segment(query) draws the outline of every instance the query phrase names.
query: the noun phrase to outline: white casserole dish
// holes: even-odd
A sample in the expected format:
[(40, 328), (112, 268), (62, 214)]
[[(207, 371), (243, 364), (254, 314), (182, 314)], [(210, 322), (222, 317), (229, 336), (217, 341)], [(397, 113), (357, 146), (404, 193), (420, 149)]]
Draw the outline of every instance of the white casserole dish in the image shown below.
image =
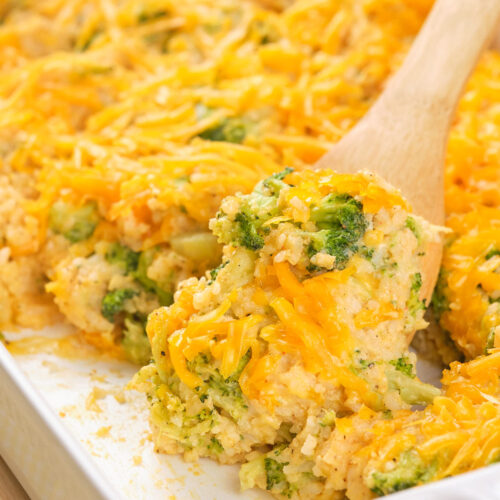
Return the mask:
[[(137, 368), (124, 363), (103, 360), (65, 359), (52, 354), (43, 353), (12, 356), (0, 342), (0, 453), (33, 500), (122, 500), (191, 499), (204, 500), (271, 499), (270, 495), (259, 491), (239, 492), (237, 466), (220, 466), (205, 459), (198, 464), (185, 464), (180, 457), (155, 454), (149, 435), (146, 400), (143, 395), (122, 389)], [(500, 500), (500, 464), (453, 478), (395, 494), (391, 498), (405, 500), (417, 499), (438, 500)], [(434, 380), (439, 370), (424, 362), (418, 368), (423, 379)], [(67, 329), (54, 328), (42, 334), (56, 337), (67, 334)], [(21, 334), (17, 333), (6, 337), (15, 340)], [(28, 336), (35, 332), (24, 332)]]

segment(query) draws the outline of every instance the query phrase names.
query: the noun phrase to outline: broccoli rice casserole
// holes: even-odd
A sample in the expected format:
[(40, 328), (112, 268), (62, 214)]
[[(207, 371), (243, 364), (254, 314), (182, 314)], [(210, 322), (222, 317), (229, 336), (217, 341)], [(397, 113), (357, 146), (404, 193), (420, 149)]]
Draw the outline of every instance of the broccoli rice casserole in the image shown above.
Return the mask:
[[(241, 463), (241, 487), (266, 489), (278, 498), (370, 499), (499, 461), (500, 231), (500, 54), (493, 49), (485, 51), (463, 94), (449, 136), (445, 172), (446, 231), (415, 215), (399, 191), (361, 166), (358, 175), (308, 169), (364, 116), (400, 65), (433, 4), (433, 0), (36, 0), (3, 0), (0, 7), (0, 330), (39, 329), (62, 322), (73, 325), (82, 339), (104, 352), (142, 367), (131, 384), (149, 398), (155, 447), (162, 453), (182, 453), (187, 460), (208, 457), (222, 463)], [(442, 269), (431, 301), (424, 300), (422, 261), (429, 243), (445, 238)], [(416, 357), (437, 356), (445, 367), (441, 390), (420, 381), (415, 370)]]

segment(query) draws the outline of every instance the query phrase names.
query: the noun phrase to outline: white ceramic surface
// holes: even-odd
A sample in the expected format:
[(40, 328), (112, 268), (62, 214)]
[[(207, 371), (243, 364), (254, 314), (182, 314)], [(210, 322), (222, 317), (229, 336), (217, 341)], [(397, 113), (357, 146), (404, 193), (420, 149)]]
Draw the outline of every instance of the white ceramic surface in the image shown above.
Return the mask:
[[(147, 419), (147, 405), (143, 394), (123, 390), (136, 368), (121, 362), (93, 360), (70, 360), (43, 353), (12, 357), (0, 343), (0, 452), (33, 500), (147, 500), (229, 500), (270, 499), (270, 495), (260, 491), (239, 492), (237, 467), (221, 466), (204, 459), (198, 464), (186, 464), (179, 457), (154, 454)], [(500, 466), (494, 466), (465, 475), (396, 494), (390, 498), (441, 500), (500, 500)], [(418, 367), (422, 377), (433, 382), (440, 370), (424, 362)], [(66, 334), (65, 329), (44, 331), (44, 335), (58, 336)], [(19, 339), (19, 333), (7, 337)]]

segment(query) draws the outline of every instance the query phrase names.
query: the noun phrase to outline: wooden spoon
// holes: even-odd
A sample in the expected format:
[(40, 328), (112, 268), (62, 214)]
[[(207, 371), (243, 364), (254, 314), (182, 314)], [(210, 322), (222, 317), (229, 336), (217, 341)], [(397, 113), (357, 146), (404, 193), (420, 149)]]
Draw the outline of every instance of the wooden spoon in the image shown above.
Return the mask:
[[(316, 163), (316, 168), (330, 168), (339, 172), (352, 173), (362, 170), (372, 171), (400, 189), (413, 206), (415, 212), (435, 224), (444, 224), (444, 203), (443, 172), (445, 151), (448, 133), (456, 106), (468, 77), (474, 68), (482, 51), (493, 37), (495, 29), (500, 21), (500, 0), (437, 0), (400, 69), (389, 81), (385, 90), (362, 120)], [(443, 243), (435, 243), (429, 246), (424, 260), (421, 298), (430, 299), (439, 271)]]

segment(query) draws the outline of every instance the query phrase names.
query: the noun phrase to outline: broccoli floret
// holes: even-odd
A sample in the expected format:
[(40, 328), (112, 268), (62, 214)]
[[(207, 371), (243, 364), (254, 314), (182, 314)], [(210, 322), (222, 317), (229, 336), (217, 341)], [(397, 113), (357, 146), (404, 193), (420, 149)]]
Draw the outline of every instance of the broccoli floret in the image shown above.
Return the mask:
[(225, 451), (222, 445), (218, 439), (214, 437), (212, 437), (208, 445), (207, 446), (208, 449), (216, 454), (219, 454)]
[(218, 419), (218, 413), (206, 405), (200, 404), (197, 413), (192, 413), (181, 397), (177, 396), (179, 381), (168, 377), (166, 385), (159, 375), (154, 375), (152, 380), (156, 387), (150, 395), (152, 406), (152, 419), (160, 426), (162, 435), (174, 440), (186, 450), (206, 448), (210, 445), (216, 446), (216, 442), (210, 443), (213, 436), (212, 430)]
[(102, 32), (102, 30), (101, 29), (97, 29), (90, 33), (89, 35), (84, 41), (75, 46), (76, 50), (79, 50), (83, 52), (89, 49), (94, 42)]
[[(357, 245), (366, 230), (368, 224), (363, 212), (362, 204), (347, 194), (337, 194), (324, 197), (319, 205), (312, 208), (310, 218), (315, 223), (319, 230), (313, 232), (303, 231), (302, 235), (309, 240), (306, 254), (311, 258), (318, 252), (324, 252), (336, 257), (335, 263), (337, 268), (343, 268), (348, 259), (359, 249)], [(253, 251), (261, 249), (264, 245), (264, 239), (271, 229), (265, 224), (272, 218), (282, 214), (278, 202), (281, 190), (290, 186), (283, 180), (294, 170), (287, 168), (281, 172), (274, 174), (258, 184), (252, 194), (240, 197), (240, 203), (239, 210), (232, 221), (228, 224), (227, 218), (223, 212), (218, 213), (213, 229), (223, 243), (241, 246)]]
[(371, 247), (362, 246), (360, 249), (360, 253), (366, 260), (371, 261), (375, 252), (375, 249)]
[(139, 293), (134, 290), (130, 289), (118, 289), (107, 293), (104, 297), (102, 301), (101, 308), (101, 313), (108, 321), (113, 322), (115, 321), (115, 315), (122, 311), (124, 307), (125, 302), (133, 297)]
[[(250, 199), (245, 199), (228, 230), (223, 224), (214, 226), (214, 233), (219, 237), (219, 241), (225, 243), (229, 243), (255, 251), (263, 247), (264, 243), (263, 235), (269, 230), (262, 227), (265, 222), (277, 213), (276, 204), (276, 198), (263, 196), (253, 193)], [(219, 213), (218, 219), (222, 218), (225, 214)]]
[(374, 472), (371, 476), (371, 491), (379, 496), (387, 495), (399, 491), (427, 482), (435, 475), (436, 469), (436, 464), (425, 465), (417, 451), (413, 449), (403, 451), (398, 459), (396, 467), (387, 472)]
[(238, 224), (239, 230), (239, 244), (251, 250), (258, 250), (264, 246), (264, 238), (258, 234), (258, 231), (256, 221), (247, 211), (240, 211), (235, 217), (234, 221)]
[(424, 383), (415, 377), (408, 376), (401, 372), (395, 369), (391, 370), (387, 370), (386, 374), (390, 389), (399, 391), (402, 400), (411, 405), (426, 405), (432, 402), (434, 398), (440, 395), (441, 393), (439, 389), (429, 384)]
[(229, 263), (229, 260), (224, 262), (217, 267), (209, 271), (209, 274), (211, 279), (209, 283), (210, 283), (216, 280), (217, 277), (219, 272)]
[(152, 249), (141, 252), (135, 252), (128, 247), (114, 242), (107, 251), (105, 256), (107, 261), (113, 264), (120, 266), (125, 274), (129, 274), (149, 292), (156, 294), (162, 306), (169, 306), (173, 301), (173, 294), (171, 290), (167, 289), (167, 285), (158, 283), (147, 276), (147, 270), (152, 263), (157, 249)]
[(419, 243), (421, 242), (421, 232), (419, 226), (418, 227), (416, 220), (412, 217), (410, 216), (406, 218), (405, 226), (412, 231), (416, 238)]
[(367, 360), (363, 359), (359, 359), (358, 362), (361, 369), (363, 370), (371, 368), (376, 364), (372, 361)]
[(124, 323), (125, 326), (123, 330), (122, 346), (128, 359), (135, 364), (143, 366), (149, 362), (151, 358), (151, 349), (145, 328), (145, 318), (141, 318), (132, 316), (125, 318)]
[(275, 42), (280, 39), (280, 35), (276, 28), (271, 24), (262, 20), (256, 20), (251, 23), (249, 29), (249, 33), (250, 37), (254, 39), (258, 43), (264, 45), (270, 43)]
[(313, 257), (317, 252), (323, 252), (335, 257), (335, 267), (338, 269), (342, 269), (353, 253), (355, 253), (357, 249), (356, 240), (351, 239), (350, 235), (340, 230), (321, 230), (321, 231), (310, 233), (310, 242), (307, 249), (307, 253), (309, 258)]
[(433, 311), (437, 319), (439, 320), (443, 313), (449, 310), (449, 303), (445, 294), (446, 284), (446, 274), (442, 269), (439, 273), (438, 278), (432, 297), (431, 302)]
[(271, 218), (280, 215), (278, 200), (279, 193), (283, 187), (289, 186), (281, 180), (293, 170), (289, 168), (271, 176), (257, 184), (253, 192), (240, 198), (241, 202), (238, 213), (228, 226), (227, 216), (223, 211), (217, 214), (216, 222), (212, 229), (222, 243), (240, 246), (256, 251), (264, 246), (264, 236), (269, 232), (269, 228), (263, 225)]
[(210, 377), (207, 382), (208, 388), (207, 392), (211, 397), (215, 406), (221, 408), (227, 412), (233, 419), (237, 420), (249, 409), (244, 396), (238, 383), (229, 379), (224, 380), (218, 373)]
[(147, 276), (147, 270), (152, 263), (157, 249), (150, 249), (143, 252), (139, 256), (137, 268), (133, 273), (134, 278), (148, 291), (157, 295), (160, 305), (165, 306), (170, 306), (173, 302), (173, 294), (171, 290), (167, 289), (161, 284)]
[[(290, 462), (281, 462), (270, 457), (269, 455), (275, 456), (279, 456), (286, 446), (279, 446), (263, 457), (261, 456), (242, 465), (239, 472), (241, 486), (243, 490), (258, 486), (274, 492), (286, 497), (291, 498), (299, 485), (290, 483), (283, 469)], [(303, 472), (303, 477), (309, 483), (316, 478), (311, 472)]]
[(500, 250), (496, 249), (491, 249), (485, 256), (485, 260), (488, 260), (496, 256), (500, 255)]
[(416, 317), (418, 312), (425, 309), (425, 303), (419, 299), (419, 295), (422, 284), (422, 278), (420, 273), (415, 273), (412, 278), (411, 288), (410, 291), (410, 296), (407, 305), (410, 313), (412, 317)]
[(120, 266), (125, 274), (129, 274), (137, 269), (140, 255), (140, 252), (136, 252), (132, 250), (128, 247), (120, 244), (121, 243), (113, 243), (109, 248), (105, 255), (106, 260), (110, 263)]
[(363, 205), (348, 194), (337, 194), (324, 197), (318, 206), (312, 208), (310, 217), (320, 230), (310, 234), (310, 243), (307, 250), (309, 258), (319, 252), (323, 252), (335, 257), (335, 266), (339, 269), (343, 268), (351, 255), (358, 250), (357, 243), (367, 229), (367, 221), (363, 214)]
[(376, 362), (360, 358), (353, 360), (353, 362), (349, 368), (351, 372), (352, 372), (356, 375), (360, 375), (361, 372), (365, 370), (370, 369), (375, 366)]
[(276, 486), (283, 484), (288, 484), (286, 477), (283, 471), (284, 466), (289, 464), (286, 462), (282, 463), (268, 457), (264, 458), (264, 467), (266, 474), (266, 489), (269, 490), (273, 489)]
[(494, 348), (495, 346), (495, 328), (491, 328), (491, 329), (487, 337), (485, 348), (484, 350), (485, 354), (488, 354), (488, 350)]
[(251, 250), (257, 250), (263, 247), (264, 243), (263, 236), (270, 230), (263, 226), (268, 220), (275, 216), (279, 215), (278, 202), (279, 193), (283, 187), (288, 186), (282, 179), (291, 172), (291, 169), (285, 169), (284, 171), (273, 175), (259, 183), (252, 194), (244, 198), (239, 210), (234, 219), (235, 226), (230, 237), (230, 241), (225, 240), (226, 243), (233, 242)]
[(393, 414), (391, 410), (389, 409), (387, 409), (383, 411), (382, 414), (383, 419), (388, 420), (392, 420), (393, 418)]
[(203, 139), (213, 141), (220, 141), (241, 144), (244, 140), (247, 133), (247, 125), (241, 118), (235, 117), (223, 118), (216, 126), (205, 130), (197, 135)]
[(89, 238), (93, 233), (99, 221), (99, 217), (96, 202), (90, 202), (80, 207), (76, 207), (61, 201), (57, 201), (51, 208), (49, 216), (49, 225), (53, 232), (57, 234), (61, 234), (72, 243), (75, 243)]
[(232, 418), (237, 419), (249, 408), (238, 382), (240, 376), (251, 356), (251, 351), (249, 351), (241, 358), (235, 371), (231, 376), (225, 379), (220, 373), (218, 369), (213, 368), (213, 360), (209, 355), (202, 353), (197, 356), (192, 362), (188, 362), (188, 368), (202, 378), (206, 384), (206, 392), (212, 399), (215, 406), (224, 409)]
[(137, 20), (139, 24), (143, 24), (164, 17), (168, 15), (168, 11), (160, 9), (148, 11), (143, 9), (144, 10), (141, 10), (137, 17)]
[(262, 182), (262, 186), (268, 189), (272, 194), (272, 195), (277, 196), (280, 192), (282, 188), (283, 188), (289, 185), (282, 181), (286, 176), (293, 172), (293, 169), (290, 167), (286, 167), (285, 169), (268, 177)]
[(234, 418), (238, 418), (242, 411), (248, 408), (246, 401), (240, 387), (238, 380), (242, 370), (249, 360), (249, 356), (244, 356), (240, 362), (236, 371), (228, 378), (224, 379), (218, 370), (211, 374), (207, 380), (208, 390), (215, 404), (224, 408)]
[(402, 356), (396, 360), (391, 360), (389, 363), (395, 367), (395, 369), (401, 372), (407, 376), (413, 378), (415, 377), (414, 370), (414, 365), (410, 363), (409, 364), (409, 360), (406, 356)]
[(251, 356), (251, 349), (249, 349), (245, 354), (239, 361), (235, 371), (230, 377), (230, 379), (238, 381), (243, 371), (250, 360)]
[(271, 175), (265, 180), (264, 181), (264, 185), (268, 186), (267, 185), (266, 183), (273, 179), (280, 180), (285, 180), (283, 179), (294, 171), (294, 169), (290, 167), (286, 167), (281, 171)]
[(317, 225), (319, 229), (341, 229), (352, 235), (353, 239), (357, 240), (362, 237), (366, 229), (366, 220), (363, 214), (363, 208), (362, 203), (356, 200), (348, 194), (345, 193), (341, 194), (331, 194), (322, 199), (319, 205), (312, 208), (310, 218)]

